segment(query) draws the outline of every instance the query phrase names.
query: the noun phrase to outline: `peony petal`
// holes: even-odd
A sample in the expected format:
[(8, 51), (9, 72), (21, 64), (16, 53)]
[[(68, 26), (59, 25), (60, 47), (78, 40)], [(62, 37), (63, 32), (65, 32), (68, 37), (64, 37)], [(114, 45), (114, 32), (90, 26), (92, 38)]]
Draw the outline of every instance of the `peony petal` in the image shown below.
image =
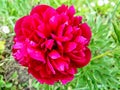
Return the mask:
[(78, 60), (82, 58), (72, 53), (69, 53), (68, 55), (71, 59), (72, 60)]
[(31, 58), (35, 59), (36, 60), (40, 61), (44, 63), (46, 62), (42, 53), (43, 52), (41, 52), (37, 50), (35, 50), (31, 48), (27, 48), (27, 51)]
[(58, 45), (59, 52), (63, 54), (63, 46), (61, 42), (59, 41), (57, 41), (57, 45)]
[(59, 7), (55, 10), (60, 14), (63, 13), (65, 13), (68, 8), (68, 6), (63, 5)]
[(13, 55), (18, 61), (22, 59), (23, 57), (22, 53), (21, 55), (21, 50), (17, 50)]
[(50, 69), (51, 70), (53, 74), (57, 74), (56, 73), (52, 65), (49, 60), (47, 60), (47, 64)]
[(31, 15), (32, 20), (33, 18), (34, 24), (34, 26), (37, 28), (40, 24), (41, 26), (42, 21), (41, 21), (39, 16), (36, 12), (35, 14)]
[(60, 41), (66, 42), (70, 40), (72, 38), (65, 36), (64, 36), (60, 38), (61, 40)]
[(88, 41), (85, 37), (81, 36), (77, 36), (75, 40), (75, 42), (79, 43), (83, 45), (87, 44), (88, 42)]
[(65, 50), (65, 52), (70, 52), (74, 50), (76, 48), (77, 44), (74, 42), (70, 42), (66, 43), (64, 48)]
[(29, 41), (29, 45), (33, 47), (36, 47), (38, 45), (33, 41)]
[(63, 37), (56, 37), (55, 39), (56, 41), (65, 42), (70, 41), (68, 40), (72, 39), (66, 36), (61, 36)]
[(49, 23), (52, 29), (55, 30), (56, 30), (57, 27), (60, 20), (59, 21), (60, 18), (57, 14), (56, 16), (52, 16), (49, 21)]
[[(39, 68), (40, 66), (39, 70), (38, 74), (39, 72), (39, 77), (44, 78), (48, 76), (49, 75), (47, 71), (46, 72), (46, 67), (43, 63), (43, 65), (40, 64)], [(34, 68), (34, 67), (33, 66), (33, 68)]]
[(63, 85), (71, 81), (72, 79), (73, 81), (74, 76), (72, 75), (67, 76), (66, 78), (62, 78), (61, 82), (62, 82)]
[(67, 13), (70, 18), (73, 17), (74, 13), (75, 15), (75, 10), (73, 5), (71, 6), (70, 6), (67, 12)]
[(31, 17), (33, 16), (26, 16), (23, 21), (21, 26), (22, 28), (21, 29), (24, 36), (29, 37), (33, 36), (34, 32), (37, 28), (36, 29), (36, 25), (33, 18)]
[(55, 68), (59, 71), (65, 71), (66, 68), (66, 71), (69, 67), (68, 63), (63, 59), (65, 58), (59, 58), (57, 59), (53, 61), (52, 60), (52, 64), (54, 67)]
[(25, 46), (23, 44), (21, 47), (20, 42), (18, 46), (18, 43), (15, 47), (14, 49), (13, 47), (13, 55), (16, 60), (17, 61), (22, 65), (27, 67), (30, 60), (30, 58), (28, 57), (26, 58), (27, 55)]
[(38, 27), (38, 29), (36, 31), (39, 37), (40, 36), (41, 38), (45, 38), (45, 33), (44, 35), (45, 27), (44, 23), (41, 23)]
[(57, 32), (57, 36), (59, 36), (59, 37), (63, 35), (63, 33), (65, 26), (63, 23), (61, 26), (60, 25)]
[(48, 8), (52, 8), (50, 6), (46, 5), (38, 5), (34, 7), (31, 12), (30, 15), (32, 15), (36, 13), (41, 17), (41, 20), (43, 18), (43, 14)]
[(16, 22), (15, 27), (14, 29), (17, 36), (23, 35), (22, 34), (21, 26), (24, 19), (25, 18), (27, 17), (25, 16), (21, 18)]
[(91, 52), (89, 48), (86, 48), (85, 53), (87, 62), (86, 60), (86, 64), (85, 62), (84, 66), (88, 64), (90, 61), (92, 54), (91, 56)]
[(66, 31), (64, 35), (66, 36), (72, 33), (73, 29), (72, 30), (72, 26), (68, 26)]
[(82, 30), (76, 26), (74, 28), (73, 26), (73, 30), (72, 34), (73, 32), (73, 36), (74, 40), (77, 36), (81, 36), (82, 34)]
[(64, 13), (63, 12), (60, 16), (61, 20), (61, 24), (64, 25), (69, 25), (68, 21), (69, 23), (69, 17)]
[(87, 41), (90, 41), (92, 34), (90, 28), (87, 24), (88, 23), (84, 23), (80, 25), (80, 27), (82, 31), (82, 35), (86, 38), (89, 40)]
[(51, 59), (56, 59), (61, 57), (59, 53), (55, 50), (53, 50), (49, 53), (49, 57), (53, 58)]
[(80, 16), (75, 16), (74, 19), (73, 24), (75, 25), (79, 25), (82, 21), (82, 17)]
[(57, 15), (57, 13), (55, 9), (50, 7), (48, 8), (47, 9), (44, 13), (43, 15), (44, 21), (44, 22), (48, 23), (46, 22), (49, 22), (50, 18)]
[(16, 42), (13, 47), (15, 49), (20, 49), (24, 47), (23, 43), (19, 42)]
[(46, 24), (45, 25), (44, 35), (49, 38), (52, 32), (51, 26), (48, 24), (50, 23)]
[(52, 49), (54, 42), (54, 40), (52, 39), (50, 39), (46, 41), (45, 43), (46, 49), (47, 47), (50, 51)]
[(69, 55), (71, 56), (71, 60), (75, 63), (72, 64), (77, 64), (75, 66), (79, 68), (82, 67), (86, 66), (90, 61), (91, 55), (91, 53), (89, 49), (87, 47), (85, 51), (85, 56), (83, 57), (79, 57), (75, 55), (71, 55), (73, 54)]
[(64, 71), (65, 69), (64, 65), (63, 64), (59, 64), (58, 69), (60, 71)]
[(68, 73), (73, 75), (74, 74), (78, 73), (77, 72), (77, 70), (74, 66), (74, 69), (72, 66), (68, 69), (70, 70), (67, 70)]
[(45, 37), (44, 33), (37, 31), (36, 31), (39, 37), (44, 38), (45, 38)]

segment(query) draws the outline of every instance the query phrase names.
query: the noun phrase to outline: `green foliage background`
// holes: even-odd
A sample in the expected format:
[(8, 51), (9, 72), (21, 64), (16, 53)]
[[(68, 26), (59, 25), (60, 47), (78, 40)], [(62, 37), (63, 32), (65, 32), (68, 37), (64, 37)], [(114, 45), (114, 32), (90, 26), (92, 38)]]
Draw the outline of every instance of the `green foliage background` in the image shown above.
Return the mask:
[[(4, 25), (9, 27), (10, 29), (10, 33), (8, 34), (3, 33), (1, 27), (0, 30), (0, 81), (0, 90), (120, 90), (120, 0), (109, 0), (109, 3), (102, 6), (97, 5), (98, 0), (0, 0), (0, 27), (4, 26)], [(82, 15), (84, 19), (84, 21), (88, 23), (91, 27), (92, 33), (92, 37), (91, 42), (89, 48), (91, 49), (92, 53), (92, 57), (91, 61), (86, 67), (79, 69), (78, 68), (78, 72), (75, 76), (74, 80), (64, 86), (60, 84), (62, 83), (56, 83), (55, 85), (51, 86), (45, 84), (43, 85), (39, 84), (34, 78), (23, 73), (20, 76), (20, 73), (24, 70), (18, 71), (15, 66), (16, 65), (18, 68), (27, 69), (20, 66), (16, 63), (11, 55), (11, 51), (12, 39), (14, 35), (14, 25), (16, 20), (21, 17), (25, 15), (29, 14), (30, 11), (32, 7), (33, 7), (38, 4), (47, 4), (55, 8), (56, 8), (62, 4), (70, 5), (74, 5), (76, 9), (76, 15)], [(19, 81), (19, 77), (28, 77), (28, 78), (24, 83)], [(91, 2), (95, 2), (95, 7), (92, 7)], [(110, 5), (111, 1), (115, 3), (115, 6)], [(11, 70), (10, 73), (6, 71)], [(9, 77), (7, 76), (10, 75)]]

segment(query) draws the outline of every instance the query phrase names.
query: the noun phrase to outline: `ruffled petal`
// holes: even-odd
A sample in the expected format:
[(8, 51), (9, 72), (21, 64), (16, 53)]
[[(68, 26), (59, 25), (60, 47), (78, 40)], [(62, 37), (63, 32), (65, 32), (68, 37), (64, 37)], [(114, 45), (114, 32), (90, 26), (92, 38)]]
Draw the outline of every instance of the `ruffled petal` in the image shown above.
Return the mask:
[(80, 25), (80, 27), (82, 31), (82, 35), (89, 40), (87, 41), (90, 41), (92, 35), (90, 27), (86, 24), (88, 23), (84, 23)]
[(56, 73), (52, 65), (48, 59), (47, 61), (47, 65), (52, 73), (55, 74), (56, 74)]
[(80, 16), (75, 16), (73, 22), (74, 25), (80, 25), (78, 24), (82, 23), (82, 17)]
[(81, 36), (77, 36), (75, 40), (75, 42), (79, 43), (83, 45), (85, 45), (89, 42), (88, 41), (85, 37)]
[(25, 16), (21, 18), (16, 22), (14, 30), (15, 30), (16, 36), (18, 36), (22, 35), (22, 29), (21, 31), (22, 26), (21, 28), (22, 23), (26, 17), (27, 16)]
[(60, 58), (58, 59), (54, 60), (56, 61), (52, 61), (52, 64), (54, 67), (55, 68), (59, 71), (64, 71), (68, 69), (69, 68), (69, 64), (63, 59), (65, 58)]
[(60, 52), (55, 51), (57, 50), (53, 50), (49, 53), (49, 57), (53, 59), (56, 59), (61, 57), (59, 53)]
[[(90, 62), (91, 54), (90, 50), (88, 48), (86, 48), (85, 52), (84, 52), (85, 54), (84, 54), (83, 56), (78, 56), (73, 54), (70, 54), (71, 59), (74, 63), (73, 64), (75, 64), (75, 66), (80, 68), (80, 67), (83, 67), (86, 66)], [(85, 55), (85, 56), (84, 55)], [(83, 57), (84, 56), (84, 57)]]
[(54, 42), (54, 40), (52, 39), (50, 39), (46, 41), (45, 43), (46, 49), (47, 47), (50, 51), (52, 49)]
[(72, 7), (71, 5), (67, 11), (67, 13), (70, 18), (73, 17), (74, 13), (75, 15), (75, 10), (73, 4)]
[(63, 86), (64, 85), (72, 80), (73, 80), (74, 76), (72, 75), (68, 76), (66, 78), (62, 78), (61, 83), (62, 81)]
[(38, 5), (34, 7), (30, 13), (30, 15), (32, 15), (36, 13), (42, 18), (40, 19), (42, 19), (44, 11), (45, 12), (48, 8), (52, 8), (50, 6), (46, 5)]
[(57, 15), (53, 16), (52, 16), (49, 21), (49, 23), (51, 27), (55, 32), (60, 21), (60, 17)]
[(70, 43), (66, 43), (64, 48), (65, 50), (65, 52), (70, 52), (74, 50), (77, 46), (78, 45), (74, 42), (68, 42)]
[(36, 60), (40, 61), (44, 63), (46, 62), (44, 57), (43, 53), (37, 50), (35, 50), (31, 48), (27, 48), (27, 51), (31, 58), (32, 58)]
[(64, 13), (65, 13), (68, 8), (68, 6), (64, 5), (61, 6), (56, 9), (56, 10), (59, 14)]

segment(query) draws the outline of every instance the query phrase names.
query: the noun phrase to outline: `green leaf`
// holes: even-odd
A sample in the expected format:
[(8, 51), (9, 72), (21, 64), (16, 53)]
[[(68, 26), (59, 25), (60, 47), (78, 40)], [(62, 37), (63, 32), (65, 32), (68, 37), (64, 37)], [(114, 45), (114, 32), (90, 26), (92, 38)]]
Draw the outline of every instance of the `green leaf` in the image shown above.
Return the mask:
[(118, 25), (115, 21), (113, 24), (113, 25), (115, 33), (117, 37), (119, 44), (120, 42), (120, 28), (119, 30)]
[(17, 71), (16, 71), (12, 74), (11, 78), (13, 79), (18, 77)]
[(7, 87), (5, 88), (11, 88), (12, 87), (12, 83), (8, 83), (8, 81), (5, 86)]
[(4, 87), (5, 83), (3, 80), (0, 80), (0, 87)]
[(5, 41), (0, 41), (0, 53), (2, 53), (4, 51), (5, 47)]
[(0, 75), (0, 88), (3, 87), (4, 87), (5, 83), (3, 79), (3, 77), (4, 76)]
[(111, 35), (115, 42), (117, 42), (117, 38), (115, 33), (112, 32)]
[(17, 87), (18, 86), (13, 86), (12, 85), (11, 90), (18, 90)]
[(1, 66), (0, 69), (0, 73), (4, 73), (5, 71)]

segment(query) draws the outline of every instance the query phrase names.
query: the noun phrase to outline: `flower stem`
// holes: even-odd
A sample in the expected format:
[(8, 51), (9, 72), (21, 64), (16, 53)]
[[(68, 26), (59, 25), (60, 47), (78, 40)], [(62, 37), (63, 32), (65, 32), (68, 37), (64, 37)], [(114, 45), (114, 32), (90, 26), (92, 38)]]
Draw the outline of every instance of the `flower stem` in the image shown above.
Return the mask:
[(92, 58), (92, 60), (95, 60), (103, 57), (109, 54), (110, 53), (112, 52), (110, 51), (106, 51), (106, 52), (97, 56)]
[(103, 57), (108, 55), (117, 51), (120, 51), (120, 47), (118, 46), (117, 48), (117, 45), (115, 49), (114, 47), (114, 49), (110, 51), (110, 50), (103, 53), (99, 55), (92, 58), (92, 60), (95, 60)]

